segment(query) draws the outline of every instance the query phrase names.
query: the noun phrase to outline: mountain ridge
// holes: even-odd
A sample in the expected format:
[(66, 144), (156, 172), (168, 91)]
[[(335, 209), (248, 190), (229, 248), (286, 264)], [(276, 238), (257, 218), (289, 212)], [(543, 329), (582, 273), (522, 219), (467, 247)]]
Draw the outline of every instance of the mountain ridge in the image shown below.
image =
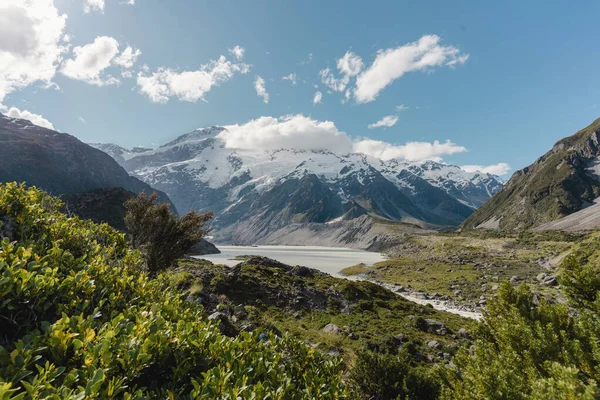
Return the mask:
[(593, 123), (572, 135), (558, 141), (551, 149), (532, 164), (514, 173), (502, 190), (493, 197), (482, 207), (474, 212), (461, 226), (466, 229), (483, 228), (502, 230), (522, 230), (536, 227), (558, 220), (583, 209), (593, 203), (600, 195), (600, 119), (596, 119)]
[(136, 193), (144, 191), (148, 193), (158, 192), (160, 201), (168, 203), (175, 209), (174, 205), (166, 194), (153, 188), (138, 178), (131, 176), (112, 157), (101, 151), (82, 142), (74, 136), (35, 125), (29, 121), (10, 117), (0, 114), (0, 182), (25, 182), (31, 186), (36, 186), (54, 195), (68, 195), (97, 189), (120, 188)]
[[(227, 235), (227, 242), (248, 243), (250, 236), (258, 243), (290, 224), (307, 223), (326, 223), (337, 219), (347, 220), (362, 215), (430, 227), (435, 225), (447, 227), (459, 225), (484, 200), (503, 186), (490, 174), (464, 172), (458, 167), (431, 161), (412, 163), (399, 160), (382, 160), (359, 153), (338, 154), (328, 150), (301, 150), (284, 148), (264, 151), (229, 148), (220, 135), (227, 128), (214, 126), (193, 130), (151, 151), (134, 152), (113, 144), (92, 144), (113, 157), (131, 174), (166, 192), (182, 212), (194, 209), (200, 212), (215, 211), (215, 234), (219, 242), (219, 232), (238, 232), (236, 236)], [(247, 225), (248, 232), (240, 232), (231, 225)]]

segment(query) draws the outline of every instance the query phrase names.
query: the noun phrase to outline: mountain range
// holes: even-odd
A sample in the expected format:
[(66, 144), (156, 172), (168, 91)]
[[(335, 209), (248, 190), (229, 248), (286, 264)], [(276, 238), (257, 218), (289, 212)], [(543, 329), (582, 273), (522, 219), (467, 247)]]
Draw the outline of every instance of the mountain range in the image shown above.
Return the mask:
[(434, 161), (410, 162), (394, 159), (385, 161), (359, 153), (339, 154), (324, 150), (299, 150), (290, 148), (262, 151), (229, 148), (221, 135), (227, 127), (211, 127), (194, 130), (156, 149), (139, 148), (128, 150), (114, 144), (90, 144), (110, 155), (128, 172), (155, 188), (167, 193), (179, 211), (215, 212), (214, 234), (218, 243), (271, 243), (282, 240), (278, 233), (288, 234), (298, 228), (325, 224), (333, 229), (361, 217), (366, 217), (386, 221), (395, 221), (424, 228), (457, 226), (503, 187), (500, 178), (485, 173), (464, 171), (458, 167)]

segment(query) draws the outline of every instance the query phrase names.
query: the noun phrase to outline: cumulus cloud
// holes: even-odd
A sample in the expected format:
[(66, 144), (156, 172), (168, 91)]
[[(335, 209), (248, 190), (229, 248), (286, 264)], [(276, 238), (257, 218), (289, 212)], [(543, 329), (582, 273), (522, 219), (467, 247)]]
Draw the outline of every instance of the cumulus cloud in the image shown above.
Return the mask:
[(282, 77), (282, 80), (286, 80), (290, 81), (292, 85), (296, 85), (297, 83), (297, 78), (295, 73), (290, 73), (289, 75)]
[(337, 78), (331, 69), (327, 68), (323, 69), (319, 73), (321, 80), (326, 86), (335, 91), (340, 92), (345, 90), (351, 78), (359, 74), (365, 65), (360, 57), (352, 52), (348, 51), (344, 56), (337, 60), (336, 65), (342, 77)]
[(1, 0), (0, 5), (0, 104), (9, 93), (40, 81), (45, 87), (50, 87), (63, 53), (69, 49), (63, 39), (65, 36), (64, 32), (67, 16), (59, 13), (51, 0)]
[(263, 101), (266, 105), (269, 101), (269, 95), (266, 89), (265, 81), (261, 76), (257, 76), (254, 83), (255, 90), (258, 96), (263, 98)]
[(369, 139), (353, 139), (344, 132), (340, 131), (332, 121), (318, 121), (300, 114), (283, 116), (279, 118), (269, 117), (261, 117), (242, 124), (230, 125), (217, 136), (226, 142), (226, 147), (231, 148), (262, 151), (286, 148), (292, 148), (302, 150), (327, 150), (343, 154), (348, 154), (353, 152), (366, 154), (384, 160), (398, 158), (412, 161), (429, 160), (441, 160), (442, 156), (468, 151), (463, 146), (459, 146), (449, 140), (443, 143), (436, 141), (432, 143), (426, 142), (409, 142), (402, 145), (397, 145)]
[(102, 12), (104, 11), (105, 1), (103, 0), (85, 0), (84, 5), (84, 13), (88, 13), (96, 11), (98, 12)]
[(381, 91), (395, 80), (412, 71), (424, 71), (435, 67), (446, 66), (452, 67), (466, 62), (469, 56), (453, 46), (446, 46), (440, 45), (441, 38), (436, 35), (424, 35), (417, 41), (400, 46), (379, 51), (373, 63), (357, 77), (356, 84), (353, 93), (357, 103), (367, 103), (375, 100)]
[(182, 101), (195, 102), (199, 100), (204, 100), (204, 95), (214, 87), (233, 78), (236, 73), (246, 74), (249, 70), (249, 65), (241, 63), (233, 63), (227, 60), (225, 56), (220, 56), (219, 59), (200, 66), (199, 70), (178, 72), (169, 68), (161, 67), (155, 72), (150, 75), (146, 75), (148, 71), (145, 67), (142, 72), (138, 73), (137, 80), (137, 84), (140, 92), (148, 96), (152, 102), (165, 103), (174, 96)]
[(239, 46), (240, 45), (236, 45), (233, 49), (229, 49), (230, 54), (231, 54), (238, 60), (242, 60), (244, 56), (245, 52), (245, 50), (244, 48)]
[(50, 129), (54, 129), (53, 124), (42, 116), (31, 112), (26, 110), (21, 110), (15, 107), (10, 107), (6, 112), (5, 110), (5, 115), (9, 117), (28, 120), (34, 124), (42, 127)]
[(131, 68), (136, 62), (138, 57), (143, 53), (138, 49), (134, 50), (131, 46), (127, 46), (125, 50), (121, 52), (121, 54), (114, 58), (114, 63), (124, 68)]
[(82, 46), (78, 46), (73, 49), (73, 53), (75, 57), (64, 62), (61, 73), (73, 79), (80, 80), (93, 85), (101, 86), (119, 83), (119, 80), (104, 72), (105, 69), (109, 67), (119, 52), (119, 44), (117, 40), (111, 37), (103, 36), (95, 38), (94, 42)]
[(464, 165), (460, 168), (468, 172), (478, 172), (487, 173), (500, 176), (505, 175), (511, 170), (511, 166), (506, 163), (499, 163), (497, 164), (485, 166), (483, 165)]
[(384, 117), (380, 120), (374, 123), (368, 125), (368, 128), (371, 129), (383, 127), (390, 127), (394, 126), (397, 122), (398, 120), (398, 116), (394, 115), (389, 115)]
[(243, 124), (226, 126), (224, 131), (218, 136), (225, 141), (227, 147), (234, 148), (256, 150), (271, 150), (283, 148), (292, 148), (302, 150), (331, 150), (346, 153), (352, 151), (352, 143), (349, 137), (344, 133), (339, 131), (332, 121), (318, 121), (302, 115), (288, 115), (279, 118), (269, 117), (261, 117)]
[(314, 95), (313, 100), (313, 104), (317, 104), (322, 102), (322, 93), (319, 91), (317, 91)]
[(366, 154), (384, 160), (398, 158), (410, 161), (433, 160), (440, 161), (444, 155), (449, 155), (468, 151), (465, 147), (457, 145), (449, 140), (443, 143), (436, 140), (432, 143), (428, 142), (408, 142), (403, 145), (396, 145), (381, 141), (369, 139), (364, 139), (354, 143), (354, 151)]

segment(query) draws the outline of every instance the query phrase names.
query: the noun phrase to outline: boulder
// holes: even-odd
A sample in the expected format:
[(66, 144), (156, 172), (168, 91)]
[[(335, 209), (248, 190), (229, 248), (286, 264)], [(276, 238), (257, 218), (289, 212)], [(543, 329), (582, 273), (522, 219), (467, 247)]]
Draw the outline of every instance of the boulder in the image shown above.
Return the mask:
[(338, 334), (338, 335), (342, 333), (342, 329), (338, 326), (334, 324), (330, 323), (331, 324), (328, 324), (321, 330), (326, 333)]
[(216, 324), (221, 333), (227, 336), (233, 337), (237, 335), (238, 331), (229, 320), (228, 316), (222, 312), (218, 311), (211, 314), (208, 318), (208, 320)]
[(427, 345), (430, 349), (440, 349), (443, 347), (441, 343), (438, 341), (436, 340), (432, 340), (428, 342)]

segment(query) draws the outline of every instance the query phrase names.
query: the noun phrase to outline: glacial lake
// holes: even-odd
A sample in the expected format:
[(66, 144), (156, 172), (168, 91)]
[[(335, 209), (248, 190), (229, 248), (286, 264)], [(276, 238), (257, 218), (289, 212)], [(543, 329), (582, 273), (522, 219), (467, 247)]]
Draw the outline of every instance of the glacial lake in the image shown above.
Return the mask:
[(339, 270), (361, 263), (370, 265), (386, 259), (382, 254), (378, 253), (352, 249), (312, 246), (290, 246), (278, 245), (250, 246), (218, 245), (217, 246), (221, 253), (208, 255), (196, 256), (196, 258), (205, 259), (217, 264), (223, 264), (232, 266), (243, 261), (234, 259), (237, 257), (247, 255), (254, 255), (267, 257), (289, 265), (300, 265), (316, 269), (330, 274), (334, 276), (340, 277)]

